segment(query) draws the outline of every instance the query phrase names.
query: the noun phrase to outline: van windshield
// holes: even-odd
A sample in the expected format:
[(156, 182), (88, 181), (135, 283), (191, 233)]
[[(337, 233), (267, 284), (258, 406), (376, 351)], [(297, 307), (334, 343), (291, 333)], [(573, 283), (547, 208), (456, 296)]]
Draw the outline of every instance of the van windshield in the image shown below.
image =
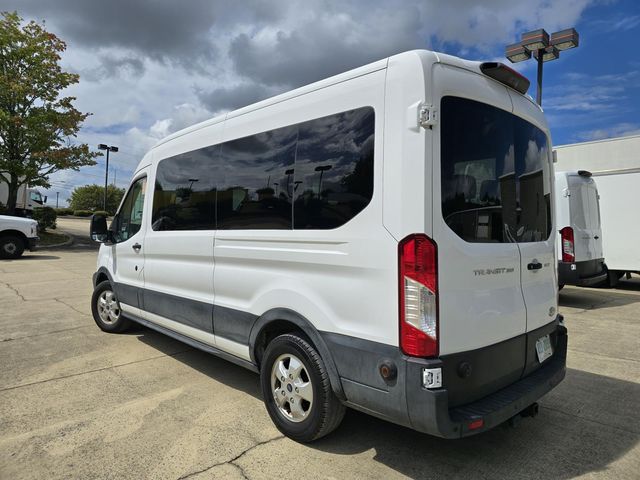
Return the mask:
[(446, 96), (441, 101), (441, 172), (442, 212), (445, 223), (459, 236), (467, 242), (534, 242), (546, 240), (551, 233), (549, 151), (547, 138), (543, 131), (518, 116), (492, 106), (468, 99)]

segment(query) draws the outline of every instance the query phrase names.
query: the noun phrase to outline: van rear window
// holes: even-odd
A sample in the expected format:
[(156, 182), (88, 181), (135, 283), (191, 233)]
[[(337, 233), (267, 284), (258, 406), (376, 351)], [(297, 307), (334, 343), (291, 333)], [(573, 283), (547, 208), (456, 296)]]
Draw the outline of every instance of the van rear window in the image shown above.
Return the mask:
[(441, 109), (442, 130), (441, 137), (441, 170), (442, 212), (445, 222), (459, 236), (469, 242), (533, 242), (546, 240), (551, 232), (549, 154), (548, 140), (543, 131), (519, 117), (503, 110), (472, 100), (448, 96), (442, 98)]

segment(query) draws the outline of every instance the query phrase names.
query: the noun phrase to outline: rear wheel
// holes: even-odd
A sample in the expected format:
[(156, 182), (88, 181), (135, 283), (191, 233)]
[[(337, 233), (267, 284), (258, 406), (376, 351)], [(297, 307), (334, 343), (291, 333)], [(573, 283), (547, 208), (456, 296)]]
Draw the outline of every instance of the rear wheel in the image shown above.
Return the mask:
[(325, 365), (317, 351), (306, 339), (294, 334), (284, 334), (271, 341), (264, 354), (261, 370), (261, 384), (264, 401), (269, 414), (278, 429), (287, 436), (299, 442), (310, 442), (325, 436), (336, 428), (344, 418), (345, 409), (333, 392)]
[(3, 235), (0, 239), (0, 258), (13, 259), (19, 258), (23, 254), (25, 246), (23, 239), (16, 235)]
[(122, 316), (122, 312), (115, 293), (111, 284), (107, 279), (97, 285), (92, 296), (92, 312), (94, 320), (101, 330), (111, 333), (119, 333), (124, 331), (130, 327), (130, 321)]

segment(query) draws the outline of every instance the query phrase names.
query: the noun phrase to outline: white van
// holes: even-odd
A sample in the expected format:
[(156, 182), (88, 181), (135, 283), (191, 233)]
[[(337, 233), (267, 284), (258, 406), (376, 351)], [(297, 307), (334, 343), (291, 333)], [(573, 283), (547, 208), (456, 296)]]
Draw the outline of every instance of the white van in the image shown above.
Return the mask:
[(599, 196), (596, 183), (589, 171), (581, 170), (577, 171), (559, 171), (555, 173), (555, 199), (556, 217), (560, 239), (557, 249), (558, 267), (558, 281), (560, 289), (567, 284), (583, 286), (590, 286), (600, 284), (607, 280), (607, 270), (603, 256), (603, 246), (599, 200)]
[(103, 217), (92, 219), (91, 237), (104, 243), (99, 250), (92, 307), (96, 324), (106, 332), (120, 332), (133, 320), (259, 373), (266, 409), (281, 432), (298, 441), (312, 441), (332, 431), (340, 422), (347, 406), (432, 435), (454, 438), (485, 431), (521, 413), (534, 415), (538, 399), (564, 379), (567, 336), (558, 314), (550, 135), (541, 109), (525, 94), (529, 81), (502, 64), (472, 62), (427, 51), (412, 50), (238, 110), (173, 134), (154, 147), (142, 160), (109, 230)]
[(637, 202), (635, 194), (640, 182), (640, 135), (629, 136), (592, 141), (556, 147), (557, 159), (556, 169), (568, 170), (586, 169), (592, 172), (592, 177), (597, 182), (603, 235), (603, 251), (607, 269), (609, 286), (615, 286), (625, 274), (630, 279), (631, 273), (640, 274), (640, 250), (637, 240), (640, 234), (640, 212), (635, 206)]

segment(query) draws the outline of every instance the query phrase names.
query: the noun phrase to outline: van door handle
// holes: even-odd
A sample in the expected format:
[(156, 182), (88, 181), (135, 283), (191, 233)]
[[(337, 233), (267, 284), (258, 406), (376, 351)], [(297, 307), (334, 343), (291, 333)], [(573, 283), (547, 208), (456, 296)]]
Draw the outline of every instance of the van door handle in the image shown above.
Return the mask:
[(597, 240), (598, 238), (599, 240), (599, 236), (597, 235), (596, 234), (593, 238)]
[(138, 243), (136, 243), (131, 247), (137, 252), (139, 252), (142, 246)]
[(538, 262), (532, 262), (527, 265), (528, 270), (537, 270), (542, 268), (542, 263)]

